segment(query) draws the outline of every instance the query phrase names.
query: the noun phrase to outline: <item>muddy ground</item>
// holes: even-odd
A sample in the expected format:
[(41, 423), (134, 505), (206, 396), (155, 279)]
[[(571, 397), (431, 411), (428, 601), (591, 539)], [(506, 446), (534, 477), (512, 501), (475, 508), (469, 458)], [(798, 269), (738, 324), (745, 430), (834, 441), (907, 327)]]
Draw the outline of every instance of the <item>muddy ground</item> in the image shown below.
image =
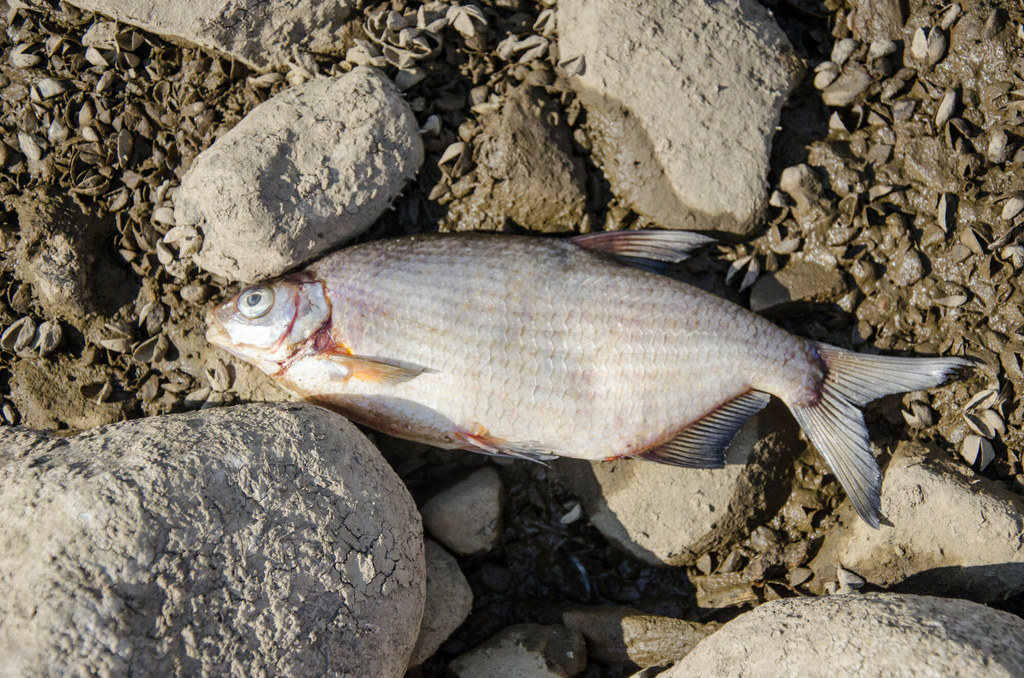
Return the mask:
[[(1024, 178), (1024, 76), (1016, 33), (1024, 15), (1016, 3), (964, 2), (955, 28), (969, 38), (918, 76), (901, 71), (909, 42), (896, 53), (872, 58), (866, 41), (887, 37), (903, 40), (903, 26), (860, 2), (766, 1), (809, 70), (783, 114), (772, 157), (772, 206), (757, 237), (704, 250), (674, 274), (744, 304), (765, 305), (766, 314), (795, 334), (859, 350), (969, 355), (982, 365), (965, 381), (920, 396), (889, 398), (868, 408), (867, 423), (883, 461), (898, 441), (913, 438), (929, 441), (1023, 495), (1021, 354), (1024, 337), (1020, 270), (1024, 263), (1020, 202)], [(5, 423), (72, 431), (121, 420), (254, 399), (285, 398), (260, 376), (204, 345), (202, 319), (206, 306), (232, 289), (159, 243), (171, 224), (168, 199), (193, 158), (258, 104), (289, 84), (289, 75), (254, 75), (238, 64), (51, 2), (36, 10), (6, 10), (0, 41), (0, 196), (3, 212), (0, 234), (0, 412)], [(811, 558), (843, 495), (817, 455), (809, 451), (793, 461), (792, 486), (779, 489), (778, 512), (745, 543), (701, 559), (695, 568), (671, 570), (650, 567), (617, 551), (584, 519), (562, 521), (578, 503), (547, 467), (520, 463), (500, 464), (508, 499), (502, 546), (484, 557), (459, 559), (476, 595), (471, 617), (416, 675), (441, 675), (448, 660), (513, 622), (558, 622), (565, 606), (576, 604), (628, 605), (649, 612), (696, 620), (728, 620), (751, 603), (802, 592), (793, 571)], [(428, 76), (405, 93), (422, 125), (434, 114), (444, 121), (441, 134), (426, 140), (427, 158), (417, 180), (362, 239), (472, 227), (514, 232), (545, 231), (554, 220), (591, 228), (646, 225), (615, 199), (587, 151), (586, 114), (547, 59), (509, 68), (492, 56), (494, 40), (485, 45), (447, 44), (439, 57), (423, 64)], [(554, 212), (550, 187), (516, 181), (520, 194), (498, 192), (485, 156), (501, 131), (488, 128), (494, 112), (471, 110), (482, 95), (513, 90), (528, 103), (560, 112), (572, 132), (550, 140), (573, 160)], [(415, 495), (446, 478), (489, 461), (474, 456), (426, 450), (371, 433)], [(851, 59), (861, 62), (873, 80), (854, 104), (830, 110), (814, 83), (816, 65), (829, 59), (840, 40), (859, 39)], [(509, 0), (483, 3), (495, 33), (533, 25), (542, 7)], [(693, 576), (742, 571), (750, 579), (699, 607)], [(495, 222), (480, 211), (483, 198), (516, 205), (521, 218)], [(943, 19), (943, 6), (910, 1), (906, 25)], [(88, 34), (113, 30), (116, 49), (87, 52)], [(440, 155), (456, 141), (456, 129), (471, 150), (439, 167)], [(368, 3), (351, 22), (353, 45), (366, 17), (388, 3)], [(965, 419), (965, 404), (986, 388), (995, 394)], [(802, 162), (812, 170), (795, 185), (782, 171)], [(787, 556), (765, 555), (764, 540), (779, 539)], [(772, 305), (779, 284), (799, 302)], [(1024, 602), (1020, 596), (997, 606), (1022, 615)], [(323, 73), (339, 72), (339, 60), (325, 57), (319, 65)]]

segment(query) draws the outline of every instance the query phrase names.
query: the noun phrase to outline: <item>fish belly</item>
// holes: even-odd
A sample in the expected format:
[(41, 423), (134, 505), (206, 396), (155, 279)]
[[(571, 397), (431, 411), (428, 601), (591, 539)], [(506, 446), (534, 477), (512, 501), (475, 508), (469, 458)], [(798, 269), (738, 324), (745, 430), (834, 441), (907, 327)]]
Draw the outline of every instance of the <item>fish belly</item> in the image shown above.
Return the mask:
[(300, 390), (358, 420), (391, 434), (448, 447), (463, 447), (459, 433), (471, 433), (572, 457), (598, 459), (636, 454), (662, 443), (725, 402), (754, 388), (787, 398), (816, 388), (816, 367), (807, 343), (736, 305), (675, 280), (627, 266), (562, 241), (484, 236), (453, 239), (422, 237), (373, 243), (345, 250), (315, 264), (312, 272), (327, 285), (336, 341), (355, 355), (422, 366), (427, 371), (407, 381), (389, 384), (318, 377), (317, 358), (307, 358)]

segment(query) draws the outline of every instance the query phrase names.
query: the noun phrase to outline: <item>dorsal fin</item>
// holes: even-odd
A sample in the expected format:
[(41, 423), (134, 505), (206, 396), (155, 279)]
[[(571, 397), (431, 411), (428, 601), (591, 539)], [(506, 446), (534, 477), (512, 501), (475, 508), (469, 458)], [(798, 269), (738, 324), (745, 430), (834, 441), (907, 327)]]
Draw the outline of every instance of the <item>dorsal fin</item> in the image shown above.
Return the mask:
[(725, 464), (724, 451), (746, 421), (766, 406), (771, 397), (766, 393), (752, 390), (721, 405), (679, 433), (675, 438), (660, 446), (636, 455), (639, 458), (682, 467), (697, 468), (722, 468)]
[(569, 240), (580, 247), (609, 254), (618, 257), (633, 259), (645, 259), (662, 262), (677, 263), (689, 257), (690, 252), (700, 246), (716, 240), (710, 236), (687, 231), (635, 230), (624, 230), (593, 233), (571, 237)]

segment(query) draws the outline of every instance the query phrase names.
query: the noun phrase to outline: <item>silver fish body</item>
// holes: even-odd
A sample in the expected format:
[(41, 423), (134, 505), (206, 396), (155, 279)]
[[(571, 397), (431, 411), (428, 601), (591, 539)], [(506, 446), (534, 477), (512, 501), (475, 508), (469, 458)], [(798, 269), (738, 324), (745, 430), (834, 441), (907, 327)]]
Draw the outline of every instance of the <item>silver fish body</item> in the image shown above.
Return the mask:
[[(635, 455), (682, 466), (721, 466), (723, 449), (744, 421), (767, 403), (769, 393), (783, 400), (825, 456), (864, 518), (877, 526), (880, 473), (870, 453), (860, 405), (883, 394), (932, 386), (966, 363), (958, 359), (923, 359), (864, 356), (796, 337), (740, 306), (673, 279), (624, 264), (609, 255), (634, 254), (664, 258), (645, 244), (678, 241), (679, 254), (700, 241), (651, 231), (564, 240), (489, 235), (421, 236), (368, 243), (337, 252), (297, 275), (256, 288), (276, 302), (264, 316), (252, 318), (252, 287), (210, 312), (209, 340), (256, 364), (293, 391), (312, 398), (380, 431), (445, 447), (529, 457), (552, 455), (596, 460)], [(255, 295), (264, 307), (268, 297)]]

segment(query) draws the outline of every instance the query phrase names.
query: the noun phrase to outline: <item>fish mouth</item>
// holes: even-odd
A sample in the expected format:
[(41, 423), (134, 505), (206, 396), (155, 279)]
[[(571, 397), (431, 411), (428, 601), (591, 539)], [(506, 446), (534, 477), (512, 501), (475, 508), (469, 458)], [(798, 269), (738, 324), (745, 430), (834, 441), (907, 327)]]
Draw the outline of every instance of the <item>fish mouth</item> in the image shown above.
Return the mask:
[(217, 319), (213, 309), (207, 312), (205, 320), (207, 327), (205, 334), (206, 341), (213, 345), (221, 348), (228, 349), (231, 343), (230, 336)]

